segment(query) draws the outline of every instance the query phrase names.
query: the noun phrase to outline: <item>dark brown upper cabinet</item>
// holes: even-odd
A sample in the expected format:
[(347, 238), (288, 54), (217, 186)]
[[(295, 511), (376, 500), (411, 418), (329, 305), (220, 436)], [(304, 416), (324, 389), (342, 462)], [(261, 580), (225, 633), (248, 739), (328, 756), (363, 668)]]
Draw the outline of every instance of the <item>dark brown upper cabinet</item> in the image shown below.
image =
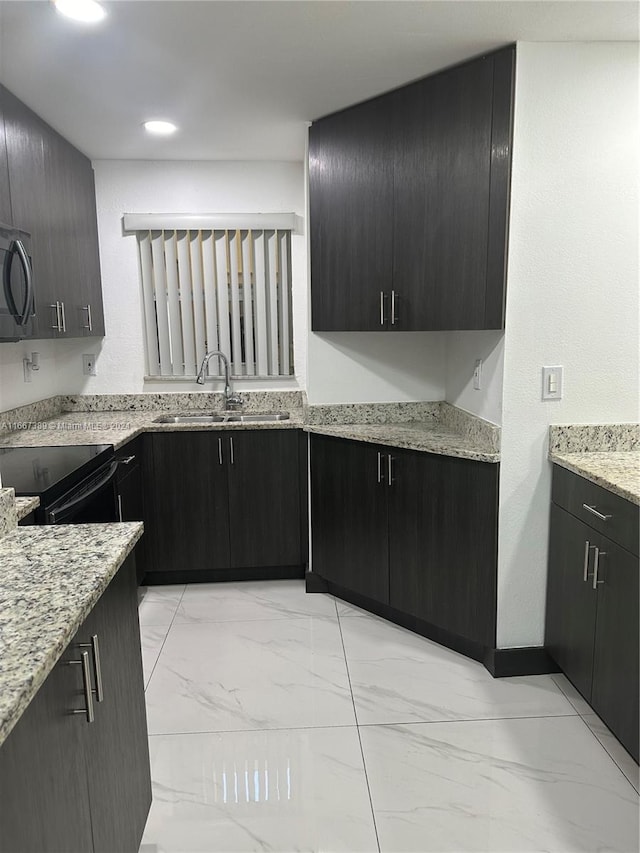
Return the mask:
[(105, 335), (98, 244), (94, 176), (90, 160), (63, 138), (9, 91), (0, 87), (0, 148), (0, 220), (31, 234), (31, 251), (35, 288), (36, 319), (33, 338), (63, 338)]
[(503, 329), (510, 172), (515, 48), (510, 47), (431, 76), (390, 93), (315, 122), (310, 129), (309, 162), (312, 323), (313, 331)]

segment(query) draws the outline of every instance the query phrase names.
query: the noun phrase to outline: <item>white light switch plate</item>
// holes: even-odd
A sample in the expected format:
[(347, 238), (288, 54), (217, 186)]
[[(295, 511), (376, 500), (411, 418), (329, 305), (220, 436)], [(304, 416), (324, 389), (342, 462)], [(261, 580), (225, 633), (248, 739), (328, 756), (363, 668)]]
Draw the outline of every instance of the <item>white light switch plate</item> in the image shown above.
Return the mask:
[(546, 366), (542, 368), (542, 400), (558, 400), (562, 398), (563, 390), (563, 366), (555, 365), (557, 366)]
[(92, 354), (83, 354), (83, 375), (96, 376), (96, 371), (95, 356)]

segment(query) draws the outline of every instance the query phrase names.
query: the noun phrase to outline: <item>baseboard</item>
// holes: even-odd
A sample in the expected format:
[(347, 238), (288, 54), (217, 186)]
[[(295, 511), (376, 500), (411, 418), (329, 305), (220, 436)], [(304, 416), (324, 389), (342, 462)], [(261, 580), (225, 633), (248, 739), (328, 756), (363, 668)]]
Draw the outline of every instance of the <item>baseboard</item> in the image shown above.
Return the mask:
[(306, 592), (309, 593), (327, 593), (329, 590), (327, 581), (317, 573), (307, 570), (305, 574)]
[(378, 602), (329, 582), (324, 582), (328, 585), (326, 591), (344, 600), (422, 636), (479, 662), (483, 662), (486, 651), (486, 647), (476, 642), (452, 633), (425, 621), (397, 610), (386, 604)]
[(260, 580), (305, 579), (305, 566), (286, 566), (284, 567), (262, 567), (235, 569), (197, 570), (181, 570), (162, 572), (146, 572), (141, 585), (163, 585), (181, 583), (218, 582)]
[(544, 647), (525, 647), (523, 648), (492, 649), (487, 650), (483, 663), (492, 675), (496, 678), (514, 676), (522, 676), (555, 673), (561, 671)]

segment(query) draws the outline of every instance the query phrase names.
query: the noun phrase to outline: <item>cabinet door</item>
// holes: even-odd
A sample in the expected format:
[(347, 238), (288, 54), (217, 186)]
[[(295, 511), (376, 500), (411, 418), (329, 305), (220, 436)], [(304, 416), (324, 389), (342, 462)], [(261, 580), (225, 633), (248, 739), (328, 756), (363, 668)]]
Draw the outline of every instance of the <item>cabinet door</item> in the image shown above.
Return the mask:
[(393, 476), (389, 494), (390, 605), (453, 633), (486, 646), (494, 646), (497, 534), (497, 499), (498, 465), (407, 451), (392, 451)]
[(305, 562), (301, 550), (300, 525), (300, 478), (298, 452), (299, 432), (291, 430), (245, 430), (224, 434), (224, 454), (228, 472), (231, 568), (244, 568), (278, 566), (299, 566)]
[(4, 122), (3, 97), (3, 90), (0, 86), (0, 224), (7, 225), (13, 225), (10, 195), (9, 177)]
[(71, 658), (79, 659), (78, 650), (71, 645), (54, 668), (0, 749), (0, 853), (44, 853), (48, 851), (64, 851), (68, 853), (88, 853), (93, 850), (90, 810), (84, 759), (84, 738), (90, 726), (82, 715), (73, 715), (72, 711), (83, 707), (81, 667), (68, 665)]
[(397, 328), (403, 330), (484, 328), (491, 165), (493, 58), (483, 58), (425, 79), (394, 93), (394, 201), (393, 286), (397, 296)]
[[(325, 579), (342, 587), (383, 603), (389, 603), (389, 576), (387, 522), (387, 499), (385, 482), (384, 449), (369, 444), (311, 435), (311, 508), (312, 530), (312, 569)], [(378, 465), (378, 459), (382, 459), (380, 475)]]
[(79, 217), (78, 230), (78, 242), (79, 262), (82, 279), (82, 296), (79, 308), (81, 320), (81, 332), (87, 336), (104, 336), (105, 332), (99, 248), (98, 237), (94, 171), (90, 161), (83, 157), (78, 168), (78, 184), (77, 188)]
[(602, 536), (598, 544), (600, 549), (597, 594), (597, 611), (591, 704), (638, 762), (639, 682), (639, 648), (638, 643), (639, 615), (638, 611), (639, 591), (638, 559), (630, 553)]
[(151, 802), (151, 788), (147, 730), (137, 605), (137, 589), (134, 558), (130, 556), (120, 569), (83, 625), (79, 635), (88, 643), (92, 635), (98, 635), (104, 701), (94, 701), (95, 721), (88, 727), (86, 743), (87, 774), (93, 831), (93, 849), (98, 853), (138, 850)]
[(227, 471), (224, 461), (223, 434), (218, 432), (182, 432), (151, 435), (148, 470), (149, 477), (145, 477), (145, 495), (149, 498), (148, 515), (148, 542), (153, 543), (149, 571), (160, 572), (189, 571), (228, 568), (230, 564)]
[[(553, 503), (551, 507), (546, 612), (545, 646), (555, 661), (586, 699), (590, 701), (593, 670), (593, 654), (596, 617), (597, 596), (592, 587), (593, 557), (593, 546), (598, 545), (599, 535), (586, 525)], [(585, 581), (585, 561), (587, 561), (587, 580)]]
[(312, 327), (313, 331), (381, 330), (387, 322), (381, 323), (381, 292), (387, 295), (385, 311), (388, 318), (392, 268), (392, 245), (393, 165), (390, 157), (391, 101), (386, 97), (381, 97), (320, 120), (311, 126), (309, 140), (310, 239), (312, 295)]
[(46, 126), (38, 117), (7, 90), (2, 89), (7, 156), (11, 195), (13, 226), (31, 233), (31, 251), (35, 290), (36, 314), (33, 337), (44, 338), (53, 336), (54, 313), (50, 303), (55, 302), (54, 283), (51, 278), (52, 260), (52, 222), (46, 194), (43, 140)]

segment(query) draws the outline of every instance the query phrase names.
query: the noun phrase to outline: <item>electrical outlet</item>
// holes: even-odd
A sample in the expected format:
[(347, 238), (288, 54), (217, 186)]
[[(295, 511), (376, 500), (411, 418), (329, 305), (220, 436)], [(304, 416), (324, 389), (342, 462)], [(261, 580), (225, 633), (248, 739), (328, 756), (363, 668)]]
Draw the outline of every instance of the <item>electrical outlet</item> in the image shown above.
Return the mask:
[(96, 369), (95, 356), (92, 354), (83, 354), (83, 374), (90, 376), (96, 376)]
[(482, 359), (476, 359), (475, 363), (473, 375), (473, 387), (476, 391), (481, 389), (482, 369)]
[(542, 400), (558, 400), (562, 398), (563, 388), (563, 366), (555, 365), (557, 366), (546, 366), (542, 368), (542, 379), (543, 383), (542, 394)]

